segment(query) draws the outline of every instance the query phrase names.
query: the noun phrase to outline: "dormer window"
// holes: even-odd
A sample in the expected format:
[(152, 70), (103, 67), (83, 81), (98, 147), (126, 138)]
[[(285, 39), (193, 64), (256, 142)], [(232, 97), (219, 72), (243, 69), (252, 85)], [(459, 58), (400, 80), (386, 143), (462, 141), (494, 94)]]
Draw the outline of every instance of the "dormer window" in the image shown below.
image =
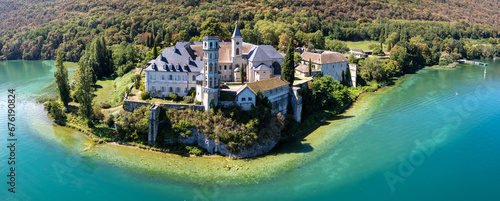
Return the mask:
[(174, 70), (174, 66), (172, 65), (170, 65), (170, 70)]
[(164, 64), (163, 69), (166, 70), (167, 68), (166, 64), (165, 66)]
[(180, 70), (180, 65), (178, 63), (177, 68), (177, 70)]

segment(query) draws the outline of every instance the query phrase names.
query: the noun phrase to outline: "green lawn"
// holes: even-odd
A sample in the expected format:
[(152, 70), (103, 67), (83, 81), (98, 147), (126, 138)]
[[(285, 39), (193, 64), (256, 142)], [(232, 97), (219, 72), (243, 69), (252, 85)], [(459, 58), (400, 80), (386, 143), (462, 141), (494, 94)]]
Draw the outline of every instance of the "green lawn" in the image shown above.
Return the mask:
[[(368, 50), (371, 48), (367, 47), (371, 44), (381, 45), (380, 44), (378, 41), (345, 41), (349, 49), (355, 49)], [(386, 49), (386, 45), (384, 45), (384, 52)]]
[(95, 105), (99, 105), (101, 103), (106, 102), (110, 103), (112, 107), (118, 106), (122, 101), (120, 96), (125, 90), (128, 87), (132, 84), (131, 77), (136, 74), (133, 70), (123, 76), (119, 77), (114, 80), (98, 80), (96, 83), (97, 91), (95, 92), (94, 103)]

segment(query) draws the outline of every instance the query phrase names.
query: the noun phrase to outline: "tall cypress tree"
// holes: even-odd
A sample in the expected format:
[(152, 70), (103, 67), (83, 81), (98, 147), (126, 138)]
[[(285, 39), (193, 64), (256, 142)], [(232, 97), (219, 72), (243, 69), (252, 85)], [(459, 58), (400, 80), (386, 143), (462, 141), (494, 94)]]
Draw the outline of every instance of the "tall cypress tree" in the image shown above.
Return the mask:
[(346, 74), (345, 73), (346, 81), (347, 86), (351, 86), (352, 84), (352, 76), (350, 72), (350, 68), (348, 68)]
[(284, 80), (289, 82), (290, 84), (290, 86), (292, 86), (294, 81), (294, 74), (295, 68), (294, 70), (295, 65), (294, 60), (294, 50), (293, 39), (291, 39), (289, 43), (287, 51), (284, 59), (282, 71), (282, 76)]
[(153, 49), (153, 53), (155, 60), (158, 56), (158, 52), (157, 48), (156, 44), (157, 46), (155, 35), (155, 28), (153, 24), (152, 27), (152, 37)]
[(92, 110), (93, 93), (92, 86), (92, 70), (88, 64), (84, 62), (79, 62), (78, 74), (75, 88), (75, 96), (80, 104), (79, 111), (79, 115), (86, 120), (89, 127), (93, 125), (91, 120)]
[(240, 68), (240, 71), (241, 83), (244, 84), (246, 75), (245, 69), (243, 63)]
[(67, 69), (63, 66), (63, 55), (60, 49), (57, 53), (55, 67), (56, 65), (56, 71), (54, 72), (54, 76), (56, 80), (56, 83), (58, 87), (60, 98), (60, 99), (63, 103), (65, 107), (67, 107), (69, 102), (70, 102), (70, 89)]

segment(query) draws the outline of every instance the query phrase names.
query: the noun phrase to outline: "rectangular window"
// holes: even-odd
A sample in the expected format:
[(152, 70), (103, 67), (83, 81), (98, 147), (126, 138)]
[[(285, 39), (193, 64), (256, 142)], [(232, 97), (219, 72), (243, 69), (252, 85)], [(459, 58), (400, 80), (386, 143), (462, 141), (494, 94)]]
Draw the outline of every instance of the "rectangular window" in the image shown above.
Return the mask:
[(171, 87), (169, 87), (169, 92), (173, 92), (173, 88)]
[(242, 98), (241, 101), (246, 101), (246, 98)]
[(180, 93), (180, 88), (178, 86), (176, 89), (177, 94), (179, 91)]
[(162, 80), (165, 80), (165, 75), (162, 75)]
[(184, 77), (184, 81), (188, 81), (188, 76), (186, 74)]
[(165, 89), (165, 87), (161, 87), (161, 91), (163, 92), (167, 91)]
[(252, 97), (248, 97), (248, 101), (252, 101)]
[(194, 74), (192, 77), (192, 81), (195, 81), (196, 80), (196, 76)]
[(151, 76), (151, 80), (156, 80), (156, 78), (155, 74), (152, 74)]
[(185, 88), (184, 92), (187, 93), (188, 92), (188, 88)]
[(173, 76), (171, 75), (169, 75), (169, 80), (172, 80), (173, 78)]
[(179, 80), (180, 82), (181, 78), (180, 75), (177, 75), (177, 80)]
[(150, 91), (154, 91), (152, 92), (156, 91), (156, 90), (155, 86), (152, 86), (152, 90)]

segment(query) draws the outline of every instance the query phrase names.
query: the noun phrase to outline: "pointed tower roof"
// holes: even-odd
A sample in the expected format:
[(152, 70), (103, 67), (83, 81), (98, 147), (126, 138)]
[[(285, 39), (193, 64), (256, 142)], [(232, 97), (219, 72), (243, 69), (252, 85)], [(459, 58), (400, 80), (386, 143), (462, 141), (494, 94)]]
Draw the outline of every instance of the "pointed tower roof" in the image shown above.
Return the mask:
[(233, 33), (232, 38), (237, 37), (242, 37), (242, 36), (239, 29), (237, 22), (236, 21), (236, 25)]

